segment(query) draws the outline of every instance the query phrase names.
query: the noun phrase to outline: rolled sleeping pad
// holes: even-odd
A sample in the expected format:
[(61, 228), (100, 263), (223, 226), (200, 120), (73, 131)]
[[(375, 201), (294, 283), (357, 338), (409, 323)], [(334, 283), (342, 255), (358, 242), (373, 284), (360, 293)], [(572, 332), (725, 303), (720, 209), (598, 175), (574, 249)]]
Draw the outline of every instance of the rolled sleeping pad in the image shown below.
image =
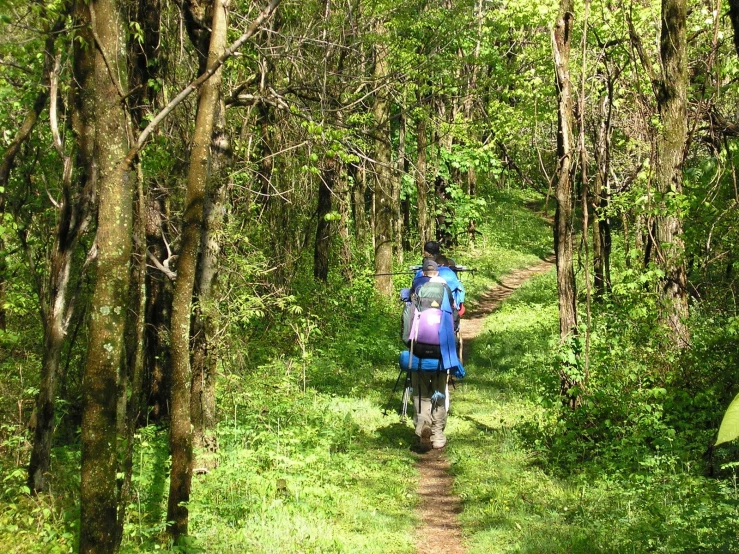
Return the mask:
[[(413, 355), (411, 365), (411, 370), (416, 371), (433, 372), (439, 369), (440, 360), (436, 358), (419, 358)], [(409, 365), (410, 352), (406, 349), (400, 353), (399, 360), (399, 365), (400, 369), (408, 370)], [(464, 368), (460, 365), (450, 369), (450, 374), (457, 378), (462, 378), (466, 375)], [(443, 367), (441, 367), (441, 371), (445, 371)]]

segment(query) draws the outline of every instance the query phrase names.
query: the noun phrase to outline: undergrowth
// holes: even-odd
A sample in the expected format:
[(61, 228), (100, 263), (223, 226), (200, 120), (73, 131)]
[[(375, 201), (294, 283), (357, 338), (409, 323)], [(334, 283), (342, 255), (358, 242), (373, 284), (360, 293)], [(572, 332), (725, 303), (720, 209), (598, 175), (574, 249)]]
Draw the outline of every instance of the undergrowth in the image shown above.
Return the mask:
[[(737, 452), (732, 446), (715, 452), (710, 446), (724, 402), (734, 393), (737, 327), (710, 310), (694, 313), (692, 347), (682, 356), (671, 355), (657, 326), (652, 277), (617, 265), (614, 294), (593, 307), (589, 381), (581, 408), (573, 413), (561, 406), (555, 356), (558, 326), (554, 272), (528, 281), (489, 318), (480, 337), (465, 346), (467, 377), (453, 393), (448, 452), (464, 508), (461, 520), (471, 554), (485, 552), (550, 553), (737, 552), (738, 499), (735, 475)], [(190, 542), (179, 551), (199, 552), (322, 553), (413, 553), (417, 475), (410, 447), (415, 438), (410, 425), (398, 422), (399, 393), (390, 394), (398, 370), (400, 302), (377, 297), (371, 268), (357, 256), (351, 281), (333, 271), (326, 286), (314, 283), (308, 263), (290, 291), (270, 291), (260, 299), (247, 287), (235, 287), (231, 304), (222, 310), (228, 335), (219, 368), (218, 467), (195, 477), (190, 505)], [(31, 345), (19, 344), (26, 357), (0, 360), (18, 366), (17, 377), (5, 380), (2, 413), (8, 416), (0, 434), (0, 551), (16, 553), (74, 553), (79, 527), (79, 446), (74, 432), (66, 432), (53, 451), (51, 492), (30, 497), (24, 483), (30, 436), (23, 426), (23, 409), (34, 393), (32, 365), (39, 363)], [(478, 269), (462, 276), (470, 301), (511, 270), (531, 265), (548, 256), (552, 237), (546, 220), (526, 207), (541, 200), (524, 193), (492, 191), (475, 243), (461, 245), (451, 253), (457, 262)], [(133, 480), (122, 551), (128, 553), (169, 550), (165, 522), (169, 461), (166, 428), (150, 425), (137, 430)], [(233, 274), (246, 281), (260, 272), (260, 257), (232, 249)], [(410, 274), (395, 276), (396, 289), (409, 284)]]
[[(547, 553), (696, 553), (735, 552), (739, 514), (735, 477), (730, 472), (719, 479), (709, 476), (713, 462), (704, 453), (716, 428), (709, 423), (717, 407), (697, 393), (689, 403), (684, 381), (686, 374), (700, 375), (690, 360), (664, 359), (660, 331), (632, 318), (627, 325), (609, 325), (598, 315), (594, 319), (596, 329), (590, 354), (591, 378), (581, 409), (573, 412), (563, 407), (557, 396), (558, 379), (551, 351), (558, 332), (555, 279), (552, 272), (525, 284), (486, 321), (486, 330), (469, 348), (468, 381), (455, 397), (454, 441), (449, 444), (458, 491), (465, 503), (462, 520), (468, 536), (471, 554), (486, 552)], [(666, 372), (669, 364), (679, 365), (683, 371)], [(601, 313), (613, 315), (613, 305)], [(685, 419), (690, 406), (694, 418)], [(647, 309), (642, 317), (655, 317)]]

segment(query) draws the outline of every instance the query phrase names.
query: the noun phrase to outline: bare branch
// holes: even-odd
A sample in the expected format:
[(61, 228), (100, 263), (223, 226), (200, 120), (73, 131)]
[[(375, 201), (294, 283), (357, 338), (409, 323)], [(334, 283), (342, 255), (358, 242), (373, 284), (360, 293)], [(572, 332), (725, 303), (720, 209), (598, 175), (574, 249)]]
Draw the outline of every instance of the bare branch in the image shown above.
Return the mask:
[(223, 53), (203, 74), (193, 81), (165, 106), (150, 122), (140, 135), (137, 142), (129, 151), (123, 163), (125, 167), (130, 167), (135, 157), (144, 145), (151, 134), (164, 119), (183, 101), (202, 84), (210, 78), (223, 64), (229, 58), (248, 40), (257, 32), (261, 24), (268, 19), (279, 5), (281, 0), (271, 0), (270, 4), (262, 11), (243, 34), (229, 47)]
[(170, 269), (161, 263), (149, 250), (146, 251), (147, 257), (154, 265), (154, 267), (158, 269), (167, 276), (170, 280), (175, 281), (177, 276), (176, 272), (174, 272)]

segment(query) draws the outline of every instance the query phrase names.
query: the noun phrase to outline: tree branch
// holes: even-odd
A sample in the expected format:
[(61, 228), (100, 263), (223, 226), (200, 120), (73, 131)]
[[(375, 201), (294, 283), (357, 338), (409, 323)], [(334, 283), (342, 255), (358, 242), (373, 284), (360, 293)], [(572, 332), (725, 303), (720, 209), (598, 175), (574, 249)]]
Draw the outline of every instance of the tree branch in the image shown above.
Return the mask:
[(150, 122), (140, 135), (136, 143), (129, 151), (123, 163), (126, 168), (130, 167), (135, 157), (144, 145), (151, 134), (164, 119), (183, 101), (193, 92), (213, 75), (223, 64), (230, 57), (249, 39), (257, 32), (261, 24), (271, 16), (282, 0), (272, 0), (269, 4), (257, 17), (243, 34), (229, 47), (215, 61), (203, 74), (193, 81), (165, 106)]

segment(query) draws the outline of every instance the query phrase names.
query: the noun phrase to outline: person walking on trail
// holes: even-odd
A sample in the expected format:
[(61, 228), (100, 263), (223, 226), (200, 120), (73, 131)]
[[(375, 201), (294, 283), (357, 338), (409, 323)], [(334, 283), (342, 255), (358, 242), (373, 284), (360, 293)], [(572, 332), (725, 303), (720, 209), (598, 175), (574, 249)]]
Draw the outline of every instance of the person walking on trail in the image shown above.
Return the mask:
[[(424, 244), (423, 251), (424, 259), (431, 258), (437, 262), (438, 268), (438, 275), (444, 279), (452, 292), (455, 304), (460, 316), (464, 314), (465, 310), (464, 306), (465, 294), (464, 286), (453, 269), (449, 265), (448, 259), (441, 253), (439, 242), (434, 241), (428, 241)], [(412, 294), (415, 290), (416, 280), (423, 277), (423, 268), (415, 274), (411, 291)]]
[[(436, 371), (411, 370), (411, 382), (414, 417), (415, 432), (419, 439), (420, 448), (425, 451), (432, 449), (440, 449), (445, 447), (447, 440), (444, 434), (447, 419), (448, 405), (448, 388), (447, 384), (449, 363), (444, 364), (443, 357), (438, 361)], [(439, 276), (438, 264), (430, 258), (425, 258), (422, 269), (424, 282), (419, 284), (415, 293), (419, 301), (441, 309), (443, 318), (456, 315), (452, 292), (444, 279)]]
[(439, 276), (444, 279), (452, 292), (460, 317), (464, 315), (465, 310), (464, 306), (465, 294), (465, 290), (462, 282), (458, 279), (457, 274), (452, 268), (449, 260), (444, 254), (437, 254), (434, 259), (439, 267)]

